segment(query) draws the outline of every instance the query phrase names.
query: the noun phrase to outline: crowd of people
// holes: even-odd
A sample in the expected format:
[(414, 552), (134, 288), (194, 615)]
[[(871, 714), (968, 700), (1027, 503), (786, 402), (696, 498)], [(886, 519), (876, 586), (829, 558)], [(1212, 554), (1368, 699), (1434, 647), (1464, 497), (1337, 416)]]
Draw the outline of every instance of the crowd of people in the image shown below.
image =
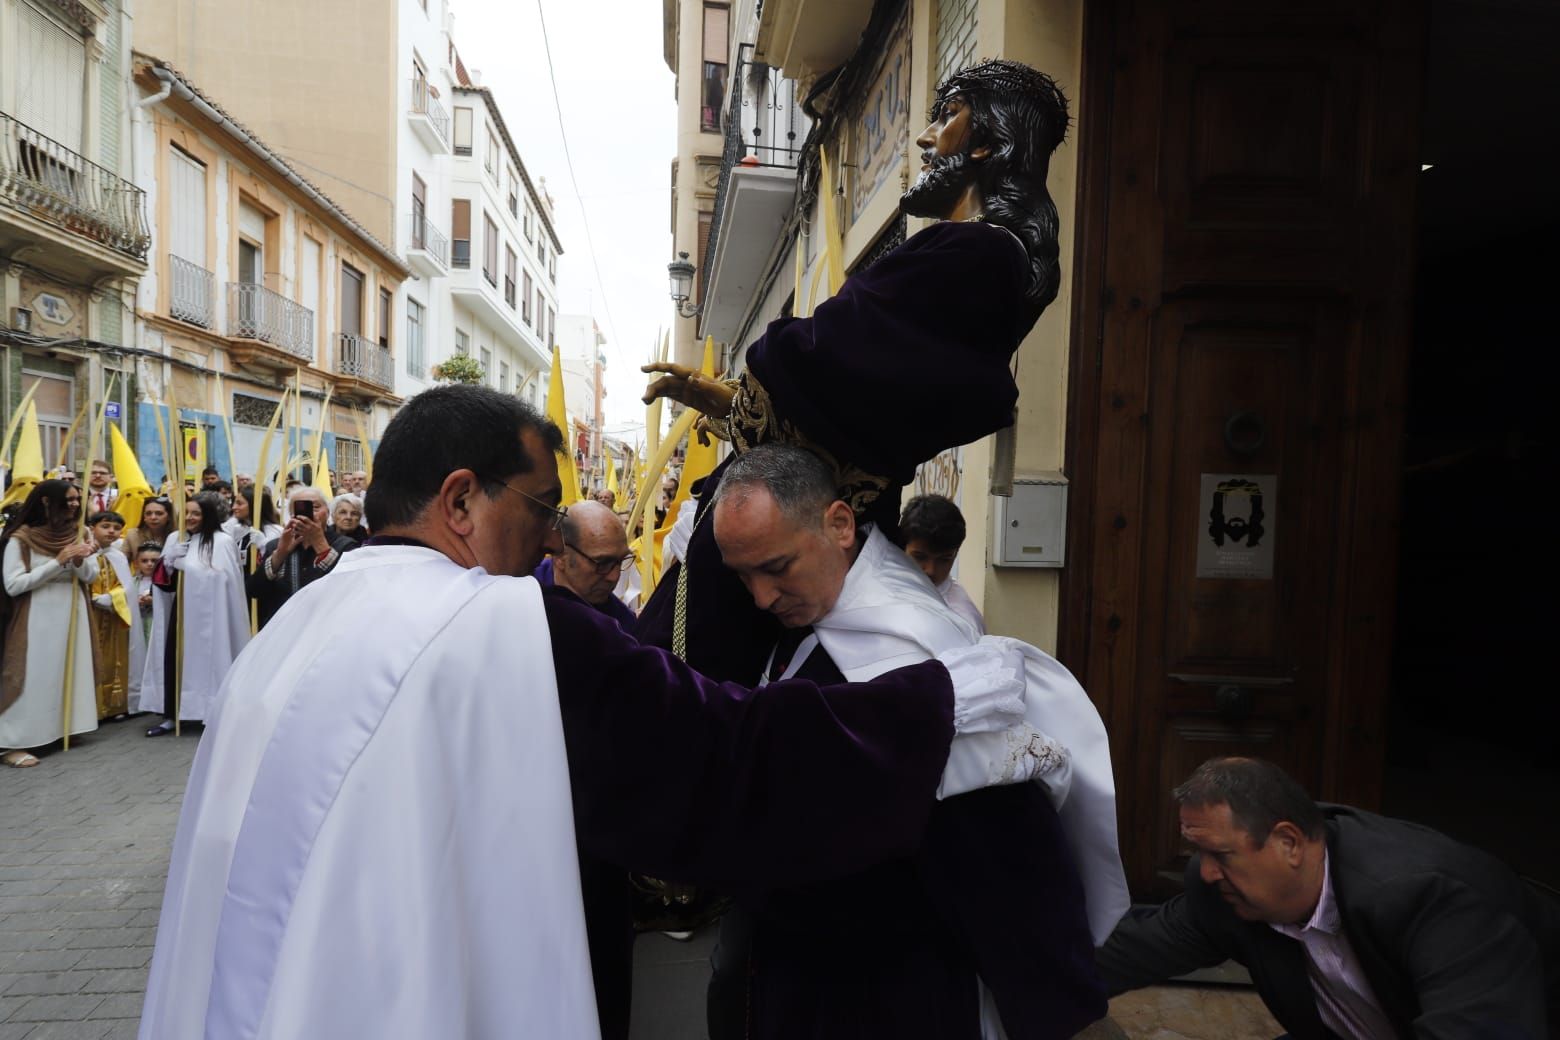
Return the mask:
[(185, 513), (180, 524), (166, 476), (157, 495), (140, 503), (136, 525), (127, 527), (110, 463), (93, 461), (85, 488), (68, 468), (40, 482), (8, 512), (0, 542), (4, 548), (4, 697), (0, 704), (0, 763), (26, 769), (66, 738), (95, 730), (99, 724), (146, 716), (157, 719), (146, 735), (161, 736), (203, 723), (232, 662), (257, 630), (302, 586), (329, 572), (343, 553), (359, 547), (368, 536), (362, 517), (367, 475), (360, 470), (335, 476), (344, 491), (327, 501), (320, 490), (293, 480), (281, 512), (268, 489), (259, 489), (248, 474), (236, 473), (231, 483), (213, 466), (186, 487)]
[[(92, 609), (105, 613), (102, 660), (134, 659), (115, 642), (131, 594), (151, 611), (136, 709), (212, 721), (197, 751), (170, 862), (141, 1027), (144, 1040), (221, 1036), (538, 1037), (627, 1040), (634, 937), (630, 877), (658, 879), (663, 891), (727, 893), (707, 999), (710, 1039), (1066, 1040), (1106, 1014), (1108, 996), (1231, 959), (1246, 965), (1265, 1004), (1294, 1038), (1542, 1039), (1554, 1035), (1560, 988), (1560, 901), (1485, 853), (1413, 824), (1316, 801), (1272, 762), (1214, 757), (1171, 791), (1190, 853), (1182, 894), (1151, 910), (1131, 908), (1116, 824), (1114, 764), (1100, 714), (1071, 672), (1035, 646), (992, 634), (953, 574), (966, 529), (956, 503), (930, 495), (901, 500), (921, 463), (952, 447), (1003, 432), (1016, 415), (1012, 356), (1059, 289), (1056, 210), (1045, 190), (1046, 165), (1068, 126), (1066, 101), (1050, 78), (1016, 62), (990, 61), (957, 72), (938, 87), (920, 173), (901, 208), (937, 221), (849, 280), (811, 316), (776, 320), (746, 351), (746, 369), (729, 382), (665, 363), (647, 393), (693, 406), (732, 452), (682, 500), (669, 480), (641, 530), (627, 531), (610, 495), (564, 508), (557, 464), (564, 434), (526, 402), (487, 387), (439, 386), (410, 398), (383, 432), (366, 501), (289, 484), (279, 516), (245, 478), (208, 473), (179, 518), (165, 500), (128, 533), (108, 503), (79, 535), (84, 490), (59, 480), (41, 483), (5, 527), (6, 647), (0, 746), (28, 755), (67, 724), (82, 733), (122, 704), (95, 666)], [(659, 553), (654, 590), (631, 587), (636, 555)], [(893, 403), (913, 424), (861, 405), (863, 388)]]

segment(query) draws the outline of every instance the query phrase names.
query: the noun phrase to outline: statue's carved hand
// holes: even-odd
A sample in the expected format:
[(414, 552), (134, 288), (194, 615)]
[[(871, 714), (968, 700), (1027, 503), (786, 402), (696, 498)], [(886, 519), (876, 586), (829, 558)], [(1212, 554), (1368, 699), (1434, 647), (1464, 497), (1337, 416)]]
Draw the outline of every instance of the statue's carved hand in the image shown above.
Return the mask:
[(735, 390), (717, 379), (706, 376), (694, 369), (673, 363), (657, 363), (641, 367), (645, 373), (664, 373), (647, 387), (643, 400), (648, 405), (658, 398), (670, 398), (713, 418), (725, 418), (729, 413)]

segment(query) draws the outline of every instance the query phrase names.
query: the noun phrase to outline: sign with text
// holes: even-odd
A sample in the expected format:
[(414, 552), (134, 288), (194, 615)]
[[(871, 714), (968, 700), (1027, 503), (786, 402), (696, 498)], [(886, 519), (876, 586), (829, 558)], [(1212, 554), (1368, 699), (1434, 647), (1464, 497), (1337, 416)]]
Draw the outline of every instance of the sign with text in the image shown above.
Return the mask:
[(1200, 514), (1198, 522), (1197, 578), (1256, 579), (1271, 580), (1273, 572), (1278, 477), (1272, 474), (1205, 474), (1201, 475)]
[(888, 39), (860, 108), (853, 119), (851, 152), (853, 169), (850, 205), (852, 224), (859, 218), (873, 198), (895, 171), (903, 169), (909, 143), (910, 33), (908, 14), (911, 5), (907, 4)]
[(944, 451), (923, 463), (917, 468), (912, 491), (916, 495), (936, 494), (949, 499), (961, 505), (960, 493), (962, 474), (962, 447), (956, 447)]

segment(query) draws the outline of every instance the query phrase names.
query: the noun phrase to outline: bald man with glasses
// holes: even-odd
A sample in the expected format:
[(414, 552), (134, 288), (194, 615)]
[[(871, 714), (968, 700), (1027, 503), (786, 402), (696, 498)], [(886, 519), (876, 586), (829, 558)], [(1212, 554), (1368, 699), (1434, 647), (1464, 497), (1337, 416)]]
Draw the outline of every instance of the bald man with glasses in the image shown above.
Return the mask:
[(636, 619), (634, 612), (615, 597), (613, 591), (624, 568), (632, 564), (635, 556), (629, 550), (624, 525), (610, 508), (596, 501), (583, 501), (567, 507), (559, 521), (563, 550), (544, 559), (534, 574), (543, 586), (554, 585), (565, 588), (630, 631)]

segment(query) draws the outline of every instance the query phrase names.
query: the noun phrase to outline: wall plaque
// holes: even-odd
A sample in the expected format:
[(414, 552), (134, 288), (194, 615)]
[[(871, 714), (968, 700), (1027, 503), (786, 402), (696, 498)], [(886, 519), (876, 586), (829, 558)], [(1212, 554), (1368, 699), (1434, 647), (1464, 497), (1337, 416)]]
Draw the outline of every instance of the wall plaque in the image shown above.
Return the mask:
[(1205, 474), (1201, 476), (1200, 513), (1197, 528), (1199, 537), (1196, 576), (1202, 578), (1249, 579), (1271, 580), (1273, 572), (1278, 477), (1271, 474)]

